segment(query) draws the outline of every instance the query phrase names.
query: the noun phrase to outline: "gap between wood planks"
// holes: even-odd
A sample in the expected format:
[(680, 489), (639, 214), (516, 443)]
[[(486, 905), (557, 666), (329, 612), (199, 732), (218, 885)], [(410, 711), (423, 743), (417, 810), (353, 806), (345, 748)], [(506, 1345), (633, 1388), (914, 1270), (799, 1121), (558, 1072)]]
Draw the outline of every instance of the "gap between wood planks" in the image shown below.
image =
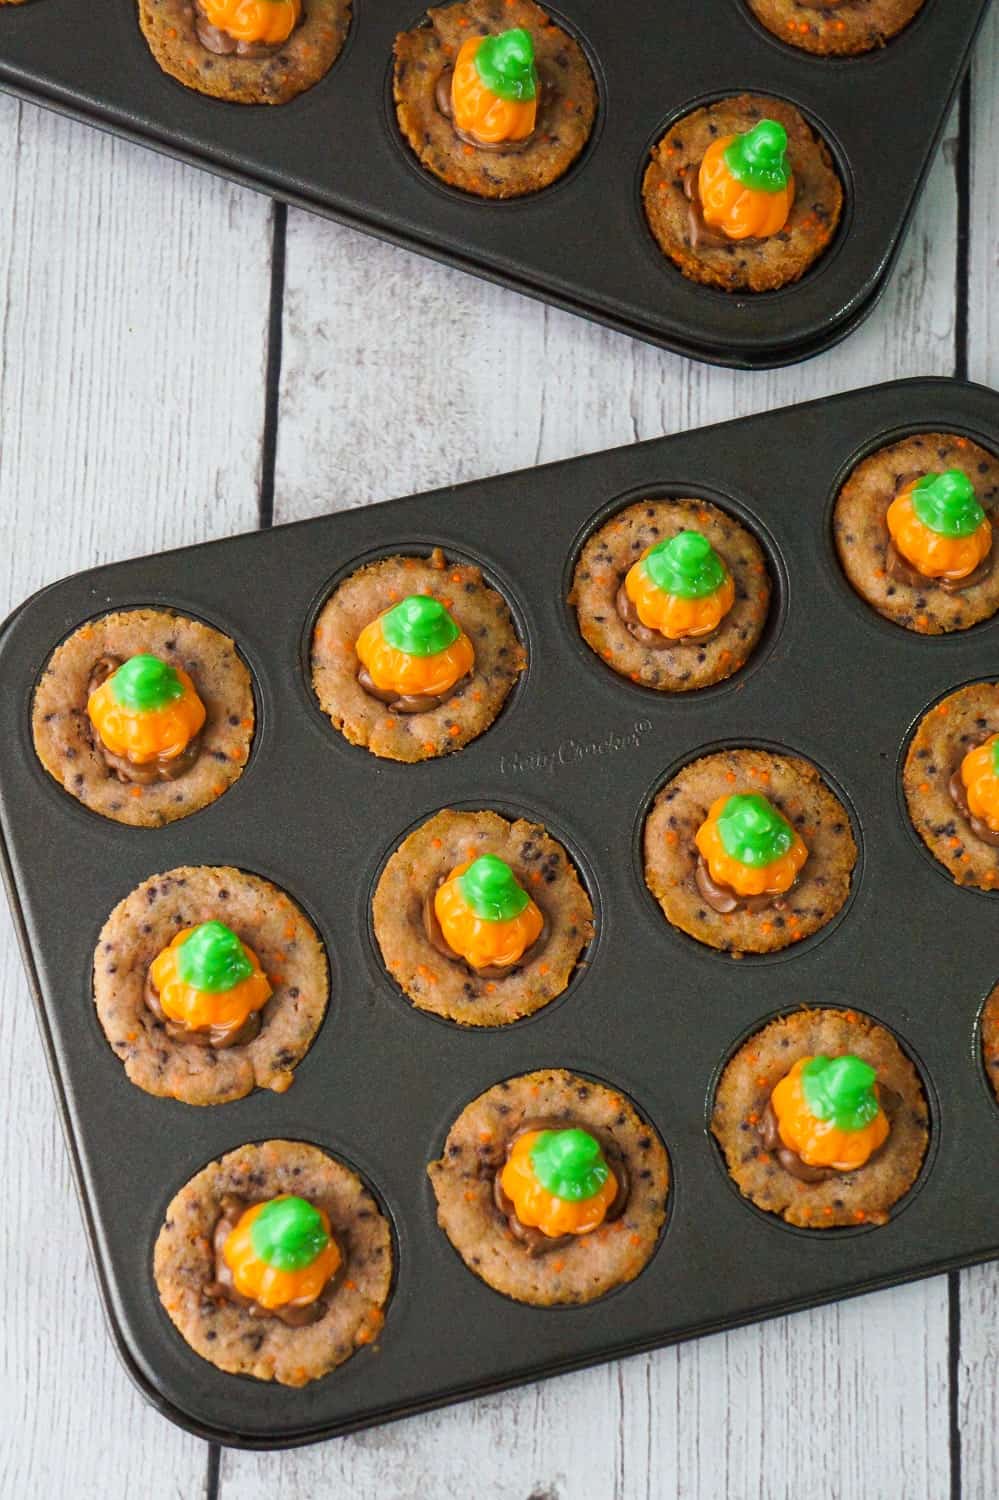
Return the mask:
[[(275, 481), (280, 400), (287, 234), (287, 205), (275, 201), (273, 207), (269, 311), (257, 524), (264, 530), (273, 526)], [(968, 375), (968, 341), (970, 254), (971, 107), (972, 85), (970, 72), (962, 84), (959, 107), (957, 148), (954, 162), (958, 218), (955, 275), (954, 376), (965, 380)], [(962, 1482), (959, 1398), (961, 1339), (960, 1272), (949, 1272), (948, 1277), (948, 1393), (951, 1500), (961, 1500)], [(208, 1443), (204, 1500), (220, 1500), (221, 1478), (221, 1450), (218, 1444)]]

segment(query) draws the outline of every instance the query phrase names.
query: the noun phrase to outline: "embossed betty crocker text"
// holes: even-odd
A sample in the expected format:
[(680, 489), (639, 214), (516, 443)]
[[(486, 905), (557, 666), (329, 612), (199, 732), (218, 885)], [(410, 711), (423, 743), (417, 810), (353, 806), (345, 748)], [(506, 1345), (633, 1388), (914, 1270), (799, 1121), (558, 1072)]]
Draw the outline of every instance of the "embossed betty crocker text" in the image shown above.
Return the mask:
[(511, 751), (500, 756), (500, 771), (503, 775), (530, 772), (543, 772), (554, 774), (561, 769), (585, 760), (639, 747), (642, 735), (652, 732), (652, 721), (640, 718), (629, 730), (621, 732), (612, 731), (598, 739), (586, 740), (567, 738), (553, 749), (528, 752)]

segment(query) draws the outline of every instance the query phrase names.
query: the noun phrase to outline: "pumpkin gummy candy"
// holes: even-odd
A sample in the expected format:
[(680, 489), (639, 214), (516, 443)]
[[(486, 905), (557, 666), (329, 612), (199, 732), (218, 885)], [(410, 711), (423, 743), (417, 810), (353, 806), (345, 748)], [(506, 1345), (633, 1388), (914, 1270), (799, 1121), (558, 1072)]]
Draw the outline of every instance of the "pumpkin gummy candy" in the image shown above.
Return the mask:
[(753, 793), (718, 797), (711, 805), (707, 817), (695, 834), (696, 845), (715, 884), (730, 888), (739, 897), (782, 894), (789, 890), (808, 857), (808, 850), (800, 837), (766, 797)]
[(496, 35), (468, 38), (461, 46), (454, 67), (451, 88), (451, 102), (454, 126), (463, 135), (489, 146), (523, 142), (531, 136), (536, 126), (539, 84), (531, 35), (525, 28), (514, 28)]
[(182, 754), (206, 722), (206, 710), (188, 674), (151, 654), (139, 654), (128, 659), (105, 679), (88, 697), (87, 713), (100, 741), (110, 753), (140, 765), (159, 759), (170, 760)]
[(971, 814), (993, 832), (999, 835), (999, 734), (995, 734), (966, 753), (961, 762), (959, 772), (965, 791), (968, 808)]
[(955, 468), (940, 474), (929, 473), (906, 484), (894, 498), (886, 513), (886, 524), (895, 548), (908, 563), (926, 578), (953, 583), (971, 575), (988, 558), (993, 542), (992, 524), (978, 500), (968, 476), (960, 469)]
[(432, 596), (418, 594), (407, 597), (364, 627), (356, 642), (356, 654), (374, 686), (381, 692), (396, 693), (400, 696), (438, 697), (447, 693), (472, 671), (476, 657), (471, 640), (460, 628), (444, 605)]
[(833, 1057), (818, 1055), (799, 1058), (785, 1077), (774, 1088), (770, 1101), (782, 1143), (808, 1167), (826, 1168), (845, 1173), (861, 1168), (888, 1138), (890, 1127), (878, 1096), (875, 1068), (852, 1054)]
[(255, 953), (221, 922), (211, 921), (181, 930), (150, 964), (149, 976), (162, 1011), (172, 1021), (192, 1031), (238, 1028), (255, 1012), (263, 1008), (273, 991)]
[(584, 1235), (599, 1227), (618, 1194), (618, 1183), (606, 1162), (598, 1140), (579, 1126), (566, 1129), (527, 1131), (515, 1140), (500, 1176), (500, 1187), (512, 1204), (519, 1222), (552, 1238), (568, 1234)]
[(278, 46), (287, 40), (300, 21), (302, 13), (302, 0), (198, 0), (198, 4), (208, 23), (237, 42), (267, 46)]
[(731, 575), (707, 538), (695, 531), (683, 531), (648, 548), (625, 575), (624, 590), (634, 606), (642, 625), (672, 640), (696, 639), (713, 632), (732, 608), (735, 598), (735, 586)]
[(776, 120), (763, 119), (746, 133), (719, 137), (706, 150), (698, 172), (697, 187), (704, 222), (732, 240), (769, 237), (784, 229), (794, 201), (796, 183), (787, 158), (787, 132)]
[(247, 1209), (223, 1242), (222, 1255), (238, 1293), (266, 1310), (306, 1306), (315, 1301), (341, 1266), (342, 1258), (326, 1213), (299, 1196), (281, 1195)]
[(504, 968), (516, 965), (542, 934), (544, 919), (538, 907), (519, 884), (508, 864), (497, 855), (487, 854), (457, 866), (434, 893), (434, 911), (446, 944), (473, 969)]

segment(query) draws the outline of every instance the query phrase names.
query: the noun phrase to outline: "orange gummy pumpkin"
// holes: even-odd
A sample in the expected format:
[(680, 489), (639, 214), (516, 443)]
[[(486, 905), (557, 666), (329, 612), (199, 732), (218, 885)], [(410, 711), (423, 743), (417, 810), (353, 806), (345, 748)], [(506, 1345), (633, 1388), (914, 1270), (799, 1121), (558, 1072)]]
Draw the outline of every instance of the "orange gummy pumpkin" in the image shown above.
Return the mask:
[[(329, 1240), (310, 1265), (297, 1270), (282, 1270), (268, 1264), (257, 1256), (251, 1238), (252, 1224), (268, 1203), (259, 1203), (246, 1210), (224, 1242), (222, 1250), (223, 1259), (232, 1273), (236, 1290), (243, 1296), (268, 1309), (290, 1306), (303, 1306), (315, 1301), (341, 1264), (342, 1255), (332, 1233), (328, 1215), (321, 1209), (317, 1209)], [(290, 1195), (278, 1195), (272, 1202)]]
[(477, 916), (465, 898), (459, 879), (474, 861), (467, 861), (454, 869), (449, 877), (436, 891), (434, 897), (434, 910), (446, 943), (473, 968), (508, 967), (516, 964), (537, 939), (543, 930), (544, 920), (538, 906), (531, 899), (518, 915), (507, 920), (495, 921)]
[(524, 1225), (537, 1228), (550, 1237), (556, 1237), (566, 1234), (584, 1235), (599, 1227), (617, 1195), (618, 1184), (611, 1170), (596, 1196), (576, 1202), (559, 1198), (542, 1187), (535, 1174), (530, 1153), (542, 1131), (527, 1132), (516, 1140), (501, 1173), (500, 1182), (503, 1191), (513, 1204), (518, 1219)]
[(854, 1131), (840, 1130), (832, 1120), (818, 1119), (810, 1112), (801, 1078), (802, 1070), (813, 1058), (805, 1057), (798, 1060), (774, 1089), (770, 1100), (777, 1122), (780, 1137), (786, 1147), (797, 1154), (806, 1165), (814, 1167), (829, 1167), (845, 1173), (863, 1166), (887, 1138), (890, 1126), (882, 1108), (866, 1126)]
[(996, 769), (996, 745), (999, 735), (992, 735), (983, 743), (975, 747), (964, 756), (960, 769), (961, 779), (965, 787), (968, 807), (973, 816), (985, 824), (995, 833), (999, 833), (999, 776)]
[(475, 655), (471, 639), (463, 632), (448, 646), (439, 652), (424, 656), (407, 653), (393, 646), (385, 639), (379, 616), (363, 628), (356, 642), (356, 653), (378, 690), (397, 693), (401, 696), (442, 696), (473, 670)]
[(722, 231), (728, 239), (763, 238), (776, 234), (784, 227), (794, 202), (795, 186), (793, 175), (789, 177), (786, 187), (774, 192), (752, 188), (739, 181), (731, 172), (724, 158), (724, 151), (739, 137), (732, 134), (714, 140), (705, 153), (698, 173), (698, 193), (705, 223)]
[(134, 764), (145, 764), (158, 758), (172, 759), (181, 754), (206, 721), (206, 711), (189, 675), (179, 667), (176, 674), (184, 690), (182, 696), (158, 709), (136, 712), (117, 702), (112, 688), (113, 674), (90, 695), (87, 705), (88, 715), (104, 746), (114, 755), (126, 758)]
[(289, 37), (299, 22), (302, 10), (302, 0), (200, 0), (200, 5), (208, 23), (238, 41), (252, 44), (279, 45)]
[(974, 572), (990, 553), (993, 540), (992, 524), (987, 516), (973, 533), (963, 537), (950, 537), (934, 531), (921, 520), (914, 509), (912, 498), (918, 479), (905, 486), (893, 500), (886, 514), (887, 527), (897, 550), (917, 571), (927, 577), (956, 581)]
[(650, 547), (625, 575), (625, 590), (635, 607), (642, 624), (673, 640), (701, 637), (714, 631), (731, 608), (735, 598), (734, 581), (726, 569), (725, 581), (715, 592), (696, 598), (684, 598), (659, 589), (641, 564)]
[(484, 38), (472, 36), (461, 45), (453, 71), (451, 97), (454, 125), (464, 133), (488, 144), (523, 141), (528, 138), (536, 127), (537, 97), (530, 100), (506, 100), (493, 93), (482, 81), (474, 60)]
[(729, 793), (712, 802), (707, 818), (695, 833), (695, 842), (708, 867), (712, 880), (731, 889), (740, 897), (782, 894), (789, 890), (808, 857), (808, 849), (798, 834), (794, 831), (794, 841), (787, 853), (765, 865), (749, 866), (729, 855), (724, 846), (717, 822), (729, 802)]
[(178, 932), (169, 945), (159, 953), (150, 966), (150, 978), (157, 992), (162, 1010), (173, 1021), (191, 1030), (204, 1030), (210, 1028), (234, 1028), (243, 1024), (251, 1013), (262, 1009), (272, 994), (272, 987), (261, 968), (256, 953), (245, 944), (241, 945), (254, 970), (253, 974), (226, 991), (212, 992), (200, 990), (186, 982), (179, 976), (177, 960), (179, 948), (195, 928), (189, 927)]

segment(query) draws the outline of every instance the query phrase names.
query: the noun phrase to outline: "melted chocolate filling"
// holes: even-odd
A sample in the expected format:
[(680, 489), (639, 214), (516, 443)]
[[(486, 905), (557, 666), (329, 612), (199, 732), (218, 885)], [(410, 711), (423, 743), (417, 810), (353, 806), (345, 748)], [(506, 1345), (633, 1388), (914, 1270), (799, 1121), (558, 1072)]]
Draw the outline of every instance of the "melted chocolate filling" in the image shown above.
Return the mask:
[(508, 142), (483, 142), (475, 136), (462, 130), (453, 123), (452, 92), (453, 66), (447, 66), (439, 76), (435, 89), (435, 102), (439, 113), (451, 123), (453, 131), (460, 141), (484, 152), (506, 154), (515, 154), (526, 149), (534, 140), (540, 125), (542, 113), (546, 106), (551, 90), (547, 82), (539, 73), (535, 130), (523, 140)]
[[(163, 781), (175, 781), (192, 768), (199, 756), (201, 747), (201, 732), (193, 736), (181, 753), (173, 757), (158, 756), (151, 761), (139, 764), (131, 761), (125, 756), (116, 755), (107, 748), (88, 716), (86, 721), (89, 727), (92, 744), (107, 766), (110, 774), (125, 784), (148, 785)], [(105, 655), (98, 659), (91, 670), (87, 691), (88, 699), (123, 663), (123, 659), (112, 655)]]
[(530, 959), (539, 955), (548, 940), (549, 930), (547, 917), (542, 910), (543, 926), (538, 937), (514, 965), (489, 965), (482, 968), (475, 968), (449, 945), (444, 935), (437, 917), (434, 902), (434, 896), (447, 877), (440, 876), (434, 890), (425, 896), (423, 904), (423, 924), (426, 937), (436, 951), (451, 961), (462, 965), (477, 977), (489, 980), (502, 979), (518, 971)]
[(948, 783), (949, 794), (954, 804), (969, 824), (976, 837), (990, 847), (999, 848), (999, 832), (993, 831), (984, 821), (973, 815), (968, 804), (967, 791), (960, 774), (960, 761), (952, 774)]
[(161, 1005), (158, 992), (147, 970), (144, 992), (144, 1001), (148, 1009), (164, 1027), (170, 1040), (221, 1050), (250, 1043), (259, 1034), (261, 1027), (261, 1011), (253, 1011), (239, 1025), (216, 1026), (200, 1029), (189, 1028), (167, 1016)]
[(654, 650), (668, 649), (687, 645), (700, 646), (717, 636), (720, 625), (713, 630), (694, 636), (671, 638), (656, 629), (645, 626), (641, 621), (636, 605), (628, 593), (622, 579), (615, 598), (616, 612), (631, 634), (640, 644)]
[(749, 246), (761, 243), (760, 237), (750, 236), (738, 241), (733, 240), (721, 230), (707, 224), (700, 199), (698, 181), (700, 167), (695, 170), (688, 170), (683, 177), (683, 189), (689, 203), (688, 214), (688, 236), (691, 250), (720, 248), (737, 244)]
[(703, 899), (712, 910), (724, 915), (738, 910), (756, 914), (772, 909), (780, 911), (786, 908), (790, 894), (797, 882), (793, 882), (788, 891), (777, 895), (764, 894), (751, 896), (740, 896), (728, 885), (714, 880), (703, 857), (699, 853), (695, 870), (695, 883)]
[(221, 1213), (213, 1233), (213, 1249), (215, 1265), (215, 1279), (203, 1287), (204, 1294), (213, 1300), (231, 1302), (247, 1310), (251, 1317), (275, 1319), (291, 1327), (305, 1326), (319, 1321), (327, 1312), (327, 1298), (335, 1289), (343, 1273), (345, 1257), (316, 1300), (303, 1306), (288, 1306), (269, 1309), (242, 1295), (235, 1287), (232, 1273), (222, 1255), (224, 1244), (244, 1213), (254, 1203), (233, 1194), (225, 1194), (221, 1201)]
[[(239, 40), (223, 29), (210, 24), (198, 0), (194, 0), (194, 24), (196, 35), (204, 48), (216, 55), (227, 56), (233, 55), (246, 60), (260, 59), (276, 55), (288, 42), (293, 32), (281, 43), (250, 42)], [(304, 10), (296, 28), (304, 18)]]
[[(837, 1177), (843, 1177), (864, 1169), (858, 1166), (844, 1173), (833, 1167), (810, 1166), (803, 1161), (799, 1154), (786, 1146), (781, 1138), (776, 1115), (769, 1097), (757, 1128), (757, 1132), (765, 1150), (773, 1155), (783, 1169), (796, 1179), (806, 1183), (817, 1183)], [(879, 1100), (883, 1111), (890, 1121), (903, 1102), (895, 1092), (879, 1084)], [(890, 1134), (863, 1166), (874, 1160), (890, 1139)]]
[(502, 1166), (508, 1160), (515, 1142), (527, 1132), (581, 1128), (598, 1138), (607, 1163), (617, 1182), (617, 1193), (609, 1207), (603, 1222), (608, 1223), (620, 1218), (626, 1208), (630, 1193), (630, 1179), (625, 1163), (619, 1152), (588, 1125), (572, 1119), (539, 1118), (525, 1121), (508, 1139), (500, 1167), (496, 1170), (493, 1180), (494, 1203), (516, 1239), (522, 1243), (530, 1257), (536, 1258), (568, 1245), (583, 1237), (570, 1233), (558, 1236), (548, 1236), (536, 1227), (523, 1224), (518, 1218), (512, 1201), (503, 1190), (501, 1183)]
[(398, 714), (416, 714), (432, 711), (464, 692), (471, 680), (471, 674), (467, 674), (445, 693), (437, 695), (399, 695), (393, 690), (382, 690), (375, 685), (366, 668), (362, 665), (358, 670), (357, 679), (363, 690), (370, 696), (388, 705), (391, 711)]

